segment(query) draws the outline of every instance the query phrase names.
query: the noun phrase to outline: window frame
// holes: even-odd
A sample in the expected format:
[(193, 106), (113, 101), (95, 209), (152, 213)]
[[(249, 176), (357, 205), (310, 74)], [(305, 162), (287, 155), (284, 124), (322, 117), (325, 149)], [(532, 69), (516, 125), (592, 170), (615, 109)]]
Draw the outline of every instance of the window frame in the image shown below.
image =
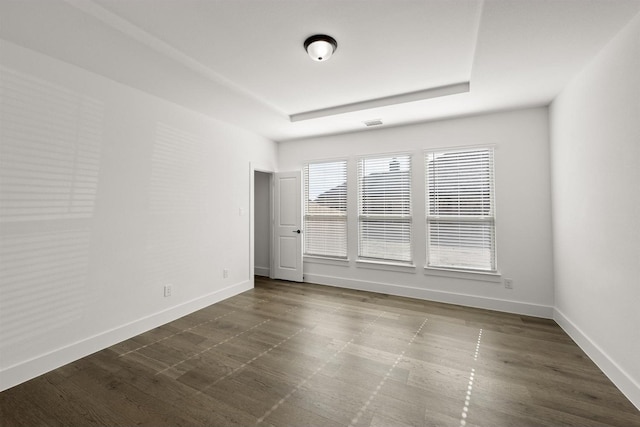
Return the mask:
[[(413, 153), (407, 152), (399, 152), (394, 153), (382, 153), (356, 157), (357, 222), (357, 227), (358, 231), (357, 240), (357, 260), (360, 266), (365, 266), (374, 268), (376, 264), (382, 266), (384, 265), (395, 266), (399, 268), (410, 267), (414, 267), (414, 247), (413, 188), (413, 184), (414, 158)], [(363, 188), (364, 176), (361, 176), (363, 162), (368, 160), (389, 159), (390, 162), (397, 157), (407, 157), (409, 168), (407, 172), (408, 182), (408, 199), (409, 215), (396, 215), (363, 214)], [(407, 224), (409, 228), (409, 244), (408, 259), (403, 259), (384, 257), (378, 257), (363, 255), (362, 240), (361, 234), (362, 230), (362, 225), (366, 220), (384, 222)]]
[[(491, 145), (430, 149), (424, 151), (425, 173), (425, 235), (426, 251), (425, 270), (447, 270), (455, 272), (479, 274), (490, 276), (499, 274), (498, 270), (496, 228), (495, 161), (495, 147)], [(489, 176), (488, 180), (489, 198), (489, 215), (430, 215), (431, 209), (430, 203), (431, 199), (430, 192), (430, 155), (479, 152), (484, 151), (489, 153), (488, 158)], [(432, 251), (430, 225), (435, 222), (453, 224), (488, 224), (491, 230), (490, 241), (490, 259), (488, 268), (476, 268), (469, 266), (454, 265), (453, 263), (445, 264), (441, 263), (437, 264), (431, 263), (431, 255)]]
[[(348, 174), (349, 164), (348, 159), (343, 158), (333, 159), (313, 161), (309, 161), (304, 164), (302, 172), (303, 184), (303, 229), (304, 233), (303, 242), (303, 258), (310, 259), (334, 261), (340, 262), (348, 260), (349, 242), (349, 220), (348, 207), (349, 197), (348, 193), (349, 189), (349, 183)], [(309, 179), (309, 166), (314, 165), (331, 164), (334, 163), (344, 163), (344, 183), (345, 187), (344, 196), (344, 214), (340, 215), (334, 214), (317, 214), (309, 213), (308, 209)], [(307, 241), (309, 234), (308, 221), (314, 218), (322, 218), (344, 222), (344, 255), (340, 255), (324, 253), (307, 253), (308, 246)]]

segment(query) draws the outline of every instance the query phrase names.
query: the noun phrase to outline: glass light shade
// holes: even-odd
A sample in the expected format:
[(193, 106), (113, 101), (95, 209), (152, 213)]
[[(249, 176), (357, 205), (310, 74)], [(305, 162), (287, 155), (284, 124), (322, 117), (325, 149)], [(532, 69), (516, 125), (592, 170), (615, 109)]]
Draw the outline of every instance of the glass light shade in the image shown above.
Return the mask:
[(337, 44), (334, 39), (328, 36), (320, 35), (310, 37), (305, 43), (305, 46), (308, 53), (311, 58), (316, 61), (325, 61), (329, 59), (333, 54), (337, 46)]
[(308, 46), (307, 51), (309, 55), (313, 60), (318, 61), (323, 61), (328, 59), (332, 56), (333, 52), (333, 46), (329, 42), (320, 40), (312, 43)]

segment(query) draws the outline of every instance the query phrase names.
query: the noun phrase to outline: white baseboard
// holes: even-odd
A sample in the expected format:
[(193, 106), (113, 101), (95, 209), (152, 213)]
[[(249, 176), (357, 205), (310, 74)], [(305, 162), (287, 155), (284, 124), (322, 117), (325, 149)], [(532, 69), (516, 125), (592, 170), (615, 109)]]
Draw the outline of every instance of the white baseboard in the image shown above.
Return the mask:
[(134, 321), (100, 333), (66, 346), (6, 368), (0, 371), (0, 392), (98, 351), (142, 333), (240, 293), (251, 289), (251, 282), (247, 280), (224, 288)]
[(304, 281), (307, 282), (352, 289), (382, 293), (393, 295), (467, 306), (530, 316), (553, 319), (553, 306), (548, 306), (504, 300), (477, 296), (424, 289), (387, 283), (375, 282), (312, 274), (304, 274)]
[(623, 369), (599, 346), (572, 321), (563, 313), (555, 307), (554, 312), (554, 319), (560, 326), (578, 345), (628, 399), (640, 410), (640, 384), (637, 382)]
[(256, 266), (254, 268), (254, 274), (258, 276), (266, 277), (270, 277), (270, 268), (266, 267), (262, 267)]

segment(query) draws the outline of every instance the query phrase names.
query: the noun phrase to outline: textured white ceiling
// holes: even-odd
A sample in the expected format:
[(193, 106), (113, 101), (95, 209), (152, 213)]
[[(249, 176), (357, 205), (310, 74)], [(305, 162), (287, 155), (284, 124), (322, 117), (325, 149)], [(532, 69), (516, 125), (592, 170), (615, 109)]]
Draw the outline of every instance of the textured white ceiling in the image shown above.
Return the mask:
[[(387, 126), (518, 107), (548, 104), (556, 94), (640, 9), (640, 0), (421, 0), (9, 0), (0, 0), (0, 37), (79, 66), (201, 112), (238, 125), (275, 140), (281, 140), (364, 129), (363, 120), (381, 119)], [(470, 92), (373, 108), (291, 123), (289, 115), (439, 87), (470, 81)], [(319, 63), (309, 59), (301, 46), (306, 36), (324, 32), (338, 39), (338, 50), (330, 61)]]

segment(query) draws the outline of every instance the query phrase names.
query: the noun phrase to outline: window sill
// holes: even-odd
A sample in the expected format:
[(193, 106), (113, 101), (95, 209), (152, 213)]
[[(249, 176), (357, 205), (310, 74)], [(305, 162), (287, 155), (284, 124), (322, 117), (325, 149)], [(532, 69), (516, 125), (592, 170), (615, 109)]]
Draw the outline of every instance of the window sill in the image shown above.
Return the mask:
[(306, 255), (303, 258), (303, 262), (306, 263), (319, 264), (341, 266), (349, 266), (349, 260), (344, 258), (335, 258), (318, 256)]
[(424, 267), (424, 274), (427, 275), (453, 278), (496, 283), (501, 283), (502, 277), (500, 273), (461, 270), (429, 267)]
[(399, 272), (408, 273), (416, 273), (416, 266), (412, 264), (397, 263), (380, 261), (368, 260), (361, 259), (356, 261), (356, 267), (361, 268)]

